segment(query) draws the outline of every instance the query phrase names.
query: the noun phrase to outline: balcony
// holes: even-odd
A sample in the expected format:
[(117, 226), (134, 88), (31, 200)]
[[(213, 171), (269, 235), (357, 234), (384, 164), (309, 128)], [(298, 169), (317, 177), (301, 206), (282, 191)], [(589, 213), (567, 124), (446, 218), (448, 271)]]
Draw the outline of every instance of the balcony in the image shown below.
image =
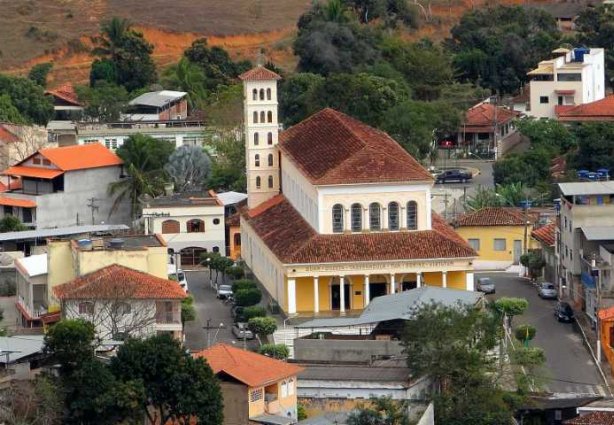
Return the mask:
[(156, 317), (155, 315), (156, 323), (159, 324), (181, 324), (181, 320), (180, 313), (179, 314), (172, 312), (156, 312)]
[(26, 301), (22, 296), (18, 296), (17, 303), (17, 308), (30, 320), (38, 320), (42, 316), (48, 313), (47, 306), (41, 302), (35, 302), (31, 308)]

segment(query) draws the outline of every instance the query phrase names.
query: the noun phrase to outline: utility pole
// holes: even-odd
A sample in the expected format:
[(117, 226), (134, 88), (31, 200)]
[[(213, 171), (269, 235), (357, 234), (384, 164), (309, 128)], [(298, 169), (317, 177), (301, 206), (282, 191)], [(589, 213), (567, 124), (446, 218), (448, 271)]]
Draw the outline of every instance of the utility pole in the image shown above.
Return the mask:
[(100, 200), (99, 199), (92, 197), (93, 198), (88, 198), (89, 203), (87, 205), (88, 209), (89, 207), (91, 211), (92, 225), (96, 224), (95, 223), (95, 212), (99, 211), (99, 206), (95, 203)]

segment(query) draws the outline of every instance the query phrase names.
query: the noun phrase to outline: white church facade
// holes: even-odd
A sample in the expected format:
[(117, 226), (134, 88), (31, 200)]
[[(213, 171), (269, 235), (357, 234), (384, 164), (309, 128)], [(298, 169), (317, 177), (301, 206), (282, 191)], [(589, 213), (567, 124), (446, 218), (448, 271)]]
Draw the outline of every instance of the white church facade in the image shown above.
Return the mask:
[(427, 285), (473, 291), (473, 262), (477, 255), (442, 219), (431, 211), (431, 191), (433, 180), (429, 172), (388, 135), (335, 110), (325, 109), (279, 134), (277, 88), (278, 75), (260, 66), (240, 75), (244, 85), (248, 207), (241, 215), (241, 256), (268, 292), (288, 315), (344, 314), (362, 310), (374, 297)]

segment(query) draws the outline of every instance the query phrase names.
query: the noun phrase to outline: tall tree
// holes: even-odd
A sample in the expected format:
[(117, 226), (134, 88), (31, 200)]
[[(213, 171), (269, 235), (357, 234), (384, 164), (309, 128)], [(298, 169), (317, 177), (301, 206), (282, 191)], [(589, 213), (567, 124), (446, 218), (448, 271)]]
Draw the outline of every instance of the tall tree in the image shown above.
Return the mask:
[(28, 74), (28, 78), (37, 84), (45, 88), (47, 84), (47, 78), (49, 73), (53, 67), (53, 63), (49, 62), (44, 63), (36, 64), (30, 70)]
[(589, 46), (605, 48), (605, 53), (606, 80), (612, 87), (614, 84), (614, 49), (611, 47), (614, 46), (614, 9), (609, 4), (603, 4), (596, 7), (588, 7), (583, 10), (574, 22), (578, 40), (582, 44)]
[(51, 99), (44, 95), (44, 89), (29, 79), (21, 77), (16, 77), (0, 74), (0, 96), (7, 95), (10, 99), (12, 104), (26, 121), (45, 126), (54, 114), (53, 103)]
[(177, 191), (181, 192), (190, 189), (201, 189), (211, 171), (211, 161), (209, 157), (200, 146), (192, 146), (184, 145), (175, 150), (169, 157), (168, 161), (164, 168), (174, 183)]
[(6, 94), (0, 94), (0, 122), (6, 122), (16, 124), (25, 124), (26, 120), (19, 111), (13, 104), (10, 97)]
[(215, 160), (212, 165), (211, 173), (206, 186), (219, 190), (229, 190), (245, 192), (246, 188), (245, 161), (245, 142), (243, 137), (237, 138), (233, 132), (223, 133), (217, 138), (210, 142), (212, 148), (217, 154)]
[(169, 67), (162, 73), (161, 84), (164, 88), (184, 91), (188, 93), (188, 101), (191, 107), (201, 107), (206, 98), (207, 94), (205, 87), (205, 76), (201, 69), (195, 64), (189, 61), (186, 57), (182, 57), (178, 63)]
[(61, 365), (63, 372), (70, 372), (86, 361), (93, 359), (95, 346), (95, 330), (93, 324), (82, 319), (77, 319), (73, 320), (63, 320), (51, 327), (45, 336), (45, 351), (51, 354), (56, 361)]
[(83, 86), (78, 86), (76, 89), (79, 99), (86, 105), (84, 111), (84, 118), (89, 121), (106, 123), (119, 121), (122, 113), (126, 109), (129, 99), (129, 95), (126, 89), (123, 87), (107, 81), (101, 80), (91, 87)]

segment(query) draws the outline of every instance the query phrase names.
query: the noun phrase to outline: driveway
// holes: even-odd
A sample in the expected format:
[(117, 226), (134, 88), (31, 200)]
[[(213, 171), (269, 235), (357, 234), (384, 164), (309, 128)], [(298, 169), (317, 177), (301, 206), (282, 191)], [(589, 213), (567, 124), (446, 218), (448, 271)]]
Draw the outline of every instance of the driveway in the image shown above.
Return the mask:
[(526, 298), (530, 305), (524, 314), (513, 318), (513, 327), (525, 322), (534, 325), (537, 330), (536, 337), (530, 344), (543, 348), (546, 356), (546, 369), (543, 374), (544, 390), (548, 392), (559, 393), (595, 394), (606, 396), (607, 392), (600, 374), (579, 333), (575, 331), (572, 324), (560, 323), (555, 319), (553, 311), (556, 300), (543, 300), (538, 296), (535, 287), (527, 281), (512, 274), (500, 273), (476, 274), (476, 278), (488, 276), (496, 283), (496, 295), (488, 295), (489, 299), (507, 296)]

